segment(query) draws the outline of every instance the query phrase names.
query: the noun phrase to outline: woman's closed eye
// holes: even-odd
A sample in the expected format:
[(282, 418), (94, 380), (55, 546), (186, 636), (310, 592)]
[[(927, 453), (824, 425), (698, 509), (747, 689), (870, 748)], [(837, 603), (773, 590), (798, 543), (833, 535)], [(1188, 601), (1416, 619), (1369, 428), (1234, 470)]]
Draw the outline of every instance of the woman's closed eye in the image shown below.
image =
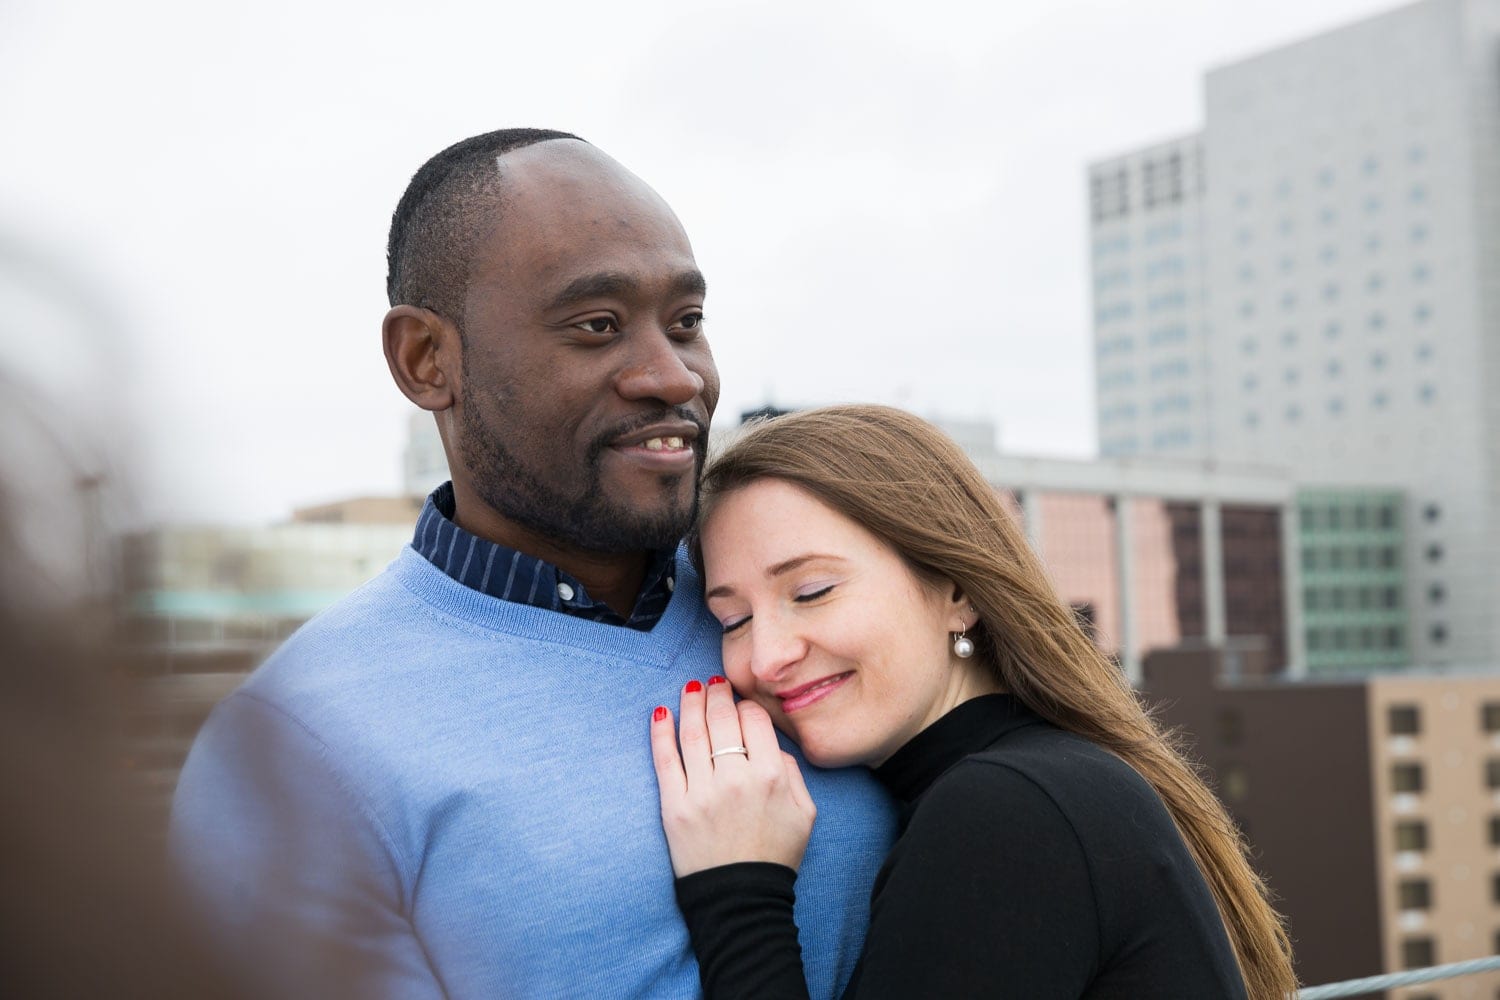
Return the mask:
[(811, 602), (828, 595), (835, 588), (836, 584), (832, 583), (815, 585), (813, 589), (798, 593), (794, 597), (794, 601), (801, 603), (806, 603)]

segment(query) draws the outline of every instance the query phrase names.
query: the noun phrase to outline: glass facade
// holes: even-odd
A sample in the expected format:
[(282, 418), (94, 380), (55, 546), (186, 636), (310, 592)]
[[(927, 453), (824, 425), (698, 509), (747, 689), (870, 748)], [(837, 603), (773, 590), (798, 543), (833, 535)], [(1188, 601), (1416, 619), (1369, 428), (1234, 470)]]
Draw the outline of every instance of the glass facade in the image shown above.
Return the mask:
[(1346, 668), (1399, 667), (1411, 663), (1409, 614), (1402, 557), (1406, 546), (1401, 494), (1392, 491), (1346, 490), (1305, 490), (1298, 493), (1302, 597), (1308, 672), (1328, 672)]
[(1257, 505), (1226, 505), (1221, 509), (1221, 521), (1226, 633), (1232, 637), (1258, 636), (1265, 638), (1271, 665), (1281, 665), (1287, 662), (1286, 624), (1281, 515), (1277, 508)]

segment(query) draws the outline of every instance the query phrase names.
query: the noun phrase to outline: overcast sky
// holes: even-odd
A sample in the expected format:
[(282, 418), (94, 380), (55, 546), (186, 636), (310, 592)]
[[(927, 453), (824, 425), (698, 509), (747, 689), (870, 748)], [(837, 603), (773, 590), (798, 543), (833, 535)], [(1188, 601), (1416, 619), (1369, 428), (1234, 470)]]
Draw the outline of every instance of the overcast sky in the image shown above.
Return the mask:
[(753, 2), (426, 3), (380, 3), (0, 0), (0, 362), (62, 401), (55, 425), (76, 442), (102, 441), (111, 478), (129, 485), (144, 519), (249, 522), (279, 519), (293, 506), (397, 489), (408, 405), (390, 381), (380, 349), (386, 225), (408, 177), (431, 153), (464, 136), (512, 124), (559, 128), (587, 137), (655, 186), (680, 214), (710, 283), (707, 327), (724, 381), (720, 419), (768, 401), (792, 405), (855, 399), (898, 403), (923, 413), (996, 420), (1007, 450), (1089, 456), (1094, 448), (1084, 173), (1087, 161), (1199, 128), (1203, 71), (1391, 7), (1371, 0), (1165, 0), (1004, 3)]

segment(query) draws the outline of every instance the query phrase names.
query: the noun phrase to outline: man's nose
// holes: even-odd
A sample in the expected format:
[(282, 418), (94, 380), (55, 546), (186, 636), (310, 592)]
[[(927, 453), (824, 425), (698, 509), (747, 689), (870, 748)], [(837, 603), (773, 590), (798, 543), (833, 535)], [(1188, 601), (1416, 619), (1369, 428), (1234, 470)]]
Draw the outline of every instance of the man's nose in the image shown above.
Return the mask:
[(701, 394), (705, 384), (704, 377), (690, 366), (685, 356), (687, 345), (676, 342), (662, 330), (641, 333), (635, 350), (617, 376), (618, 392), (627, 399), (656, 399), (673, 406), (686, 404)]

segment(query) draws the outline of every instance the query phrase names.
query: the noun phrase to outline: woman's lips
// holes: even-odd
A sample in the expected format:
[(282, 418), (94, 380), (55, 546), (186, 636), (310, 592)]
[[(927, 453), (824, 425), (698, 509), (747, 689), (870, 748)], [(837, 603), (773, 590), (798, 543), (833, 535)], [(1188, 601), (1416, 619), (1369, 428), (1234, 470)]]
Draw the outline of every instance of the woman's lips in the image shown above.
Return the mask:
[(852, 671), (823, 678), (805, 685), (792, 689), (777, 696), (780, 700), (783, 712), (789, 714), (822, 700), (836, 690), (853, 675)]

